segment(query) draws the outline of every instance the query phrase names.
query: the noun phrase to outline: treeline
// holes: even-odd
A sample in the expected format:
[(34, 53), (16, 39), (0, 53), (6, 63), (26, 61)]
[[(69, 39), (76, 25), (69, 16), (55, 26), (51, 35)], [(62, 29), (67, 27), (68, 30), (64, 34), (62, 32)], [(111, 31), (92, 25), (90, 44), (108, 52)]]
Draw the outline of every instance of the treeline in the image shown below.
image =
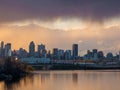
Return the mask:
[(26, 76), (29, 72), (29, 71), (33, 69), (31, 67), (26, 65), (27, 64), (23, 64), (18, 61), (18, 59), (10, 57), (9, 57), (4, 59), (2, 64), (0, 66), (0, 80), (14, 80), (19, 79), (24, 76)]

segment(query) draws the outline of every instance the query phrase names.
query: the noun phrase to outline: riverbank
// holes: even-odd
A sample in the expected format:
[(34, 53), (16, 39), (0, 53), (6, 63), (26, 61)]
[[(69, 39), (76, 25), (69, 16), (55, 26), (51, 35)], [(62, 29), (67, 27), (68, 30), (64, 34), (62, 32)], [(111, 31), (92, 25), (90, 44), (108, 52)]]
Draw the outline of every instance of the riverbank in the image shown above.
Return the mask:
[(110, 70), (114, 69), (112, 70), (116, 69), (120, 69), (120, 65), (87, 65), (83, 64), (85, 65), (81, 64), (82, 65), (78, 64), (53, 64), (51, 65), (30, 65), (36, 70)]

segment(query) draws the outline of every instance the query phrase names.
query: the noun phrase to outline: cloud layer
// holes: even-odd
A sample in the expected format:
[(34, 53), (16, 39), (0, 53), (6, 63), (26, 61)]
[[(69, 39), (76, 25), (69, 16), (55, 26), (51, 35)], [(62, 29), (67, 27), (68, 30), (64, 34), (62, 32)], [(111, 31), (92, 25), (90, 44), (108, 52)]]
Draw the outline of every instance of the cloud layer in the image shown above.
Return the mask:
[(0, 22), (17, 21), (21, 20), (34, 19), (49, 19), (59, 17), (75, 17), (85, 19), (102, 20), (108, 18), (115, 17), (120, 15), (120, 0), (0, 0)]

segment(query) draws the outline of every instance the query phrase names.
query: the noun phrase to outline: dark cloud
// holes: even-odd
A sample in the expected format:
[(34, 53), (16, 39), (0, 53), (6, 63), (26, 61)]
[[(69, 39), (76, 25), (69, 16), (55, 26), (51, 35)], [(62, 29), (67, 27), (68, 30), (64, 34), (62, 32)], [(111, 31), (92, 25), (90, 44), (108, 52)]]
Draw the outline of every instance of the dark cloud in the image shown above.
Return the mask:
[(42, 19), (40, 18), (44, 19), (48, 19), (56, 17), (79, 17), (85, 19), (92, 18), (90, 19), (97, 20), (102, 20), (106, 18), (108, 18), (115, 17), (120, 15), (120, 0), (0, 0), (0, 21), (3, 22), (8, 21), (12, 21), (28, 19)]

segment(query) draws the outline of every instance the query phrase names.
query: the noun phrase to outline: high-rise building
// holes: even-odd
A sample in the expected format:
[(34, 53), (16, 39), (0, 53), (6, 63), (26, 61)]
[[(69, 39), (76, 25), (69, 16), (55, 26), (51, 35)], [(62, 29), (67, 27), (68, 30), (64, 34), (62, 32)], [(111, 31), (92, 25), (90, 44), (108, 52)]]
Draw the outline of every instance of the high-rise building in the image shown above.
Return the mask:
[(98, 50), (97, 49), (93, 49), (93, 50), (92, 54), (93, 52), (92, 59), (93, 60), (98, 60)]
[(59, 49), (58, 53), (60, 61), (61, 60), (65, 59), (64, 58), (64, 50), (63, 49)]
[(38, 45), (38, 52), (42, 50), (45, 50), (45, 45), (41, 44), (42, 45)]
[(38, 53), (39, 57), (46, 57), (46, 54), (47, 52), (45, 48), (45, 45), (41, 44), (42, 45), (38, 45)]
[(54, 56), (52, 56), (54, 60), (58, 60), (59, 58), (59, 52), (58, 48), (53, 48), (53, 50), (52, 55)]
[(22, 48), (20, 48), (18, 52), (19, 52), (19, 58), (23, 58), (27, 57), (27, 53), (28, 54), (26, 50)]
[(97, 55), (98, 51), (97, 49), (93, 49), (93, 57), (95, 57)]
[(34, 57), (35, 53), (35, 44), (32, 40), (29, 45), (29, 55), (30, 57)]
[(86, 59), (89, 60), (91, 60), (93, 57), (93, 52), (92, 52), (89, 50), (87, 50), (87, 55)]
[(60, 49), (59, 50), (58, 52), (60, 56), (63, 56), (64, 54), (64, 50)]
[(53, 48), (53, 55), (58, 55), (58, 48)]
[(53, 58), (51, 56), (51, 51), (49, 49), (47, 52), (47, 58), (51, 58), (49, 59)]
[(0, 50), (0, 56), (3, 57), (4, 57), (5, 53), (4, 52), (4, 43), (5, 42), (1, 41)]
[(119, 62), (120, 60), (120, 50), (119, 52)]
[(5, 46), (5, 57), (11, 56), (11, 43), (7, 43)]
[(112, 60), (113, 59), (113, 55), (110, 51), (108, 54), (107, 52), (106, 59), (108, 60)]
[(65, 60), (70, 60), (71, 58), (71, 50), (66, 50), (65, 53)]
[(1, 41), (1, 49), (5, 48), (4, 47), (4, 41)]
[(98, 59), (100, 60), (104, 59), (104, 55), (103, 51), (99, 51), (98, 54)]
[(93, 54), (97, 53), (99, 51), (97, 49), (93, 49)]
[(78, 55), (78, 44), (73, 44), (72, 49), (72, 53), (73, 59), (77, 59)]

